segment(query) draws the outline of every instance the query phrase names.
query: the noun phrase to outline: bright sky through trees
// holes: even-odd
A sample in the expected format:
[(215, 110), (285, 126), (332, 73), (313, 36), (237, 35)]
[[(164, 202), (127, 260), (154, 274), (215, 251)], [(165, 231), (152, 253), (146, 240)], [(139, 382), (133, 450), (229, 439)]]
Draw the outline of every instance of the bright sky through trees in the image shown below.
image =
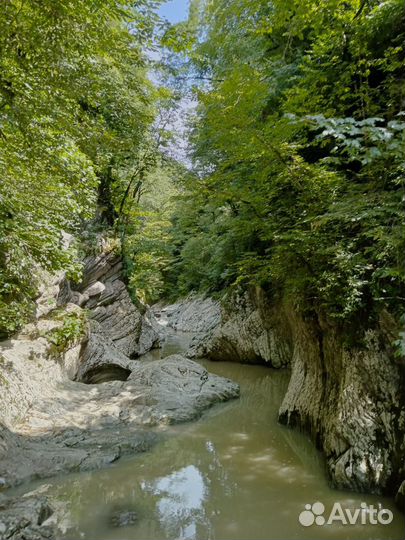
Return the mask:
[(183, 20), (187, 18), (189, 4), (189, 0), (172, 0), (164, 4), (163, 4), (159, 11), (160, 15), (168, 20), (172, 23), (176, 23)]
[[(365, 326), (378, 320), (384, 309), (400, 317), (405, 293), (403, 215), (405, 114), (403, 100), (405, 24), (403, 0), (304, 0), (168, 0), (158, 11), (170, 24), (158, 21), (155, 0), (118, 0), (77, 0), (69, 3), (50, 0), (5, 1), (0, 20), (0, 337), (14, 334), (32, 315), (40, 276), (35, 273), (39, 266), (52, 272), (62, 270), (79, 279), (79, 253), (63, 249), (62, 231), (78, 237), (95, 219), (119, 240), (135, 295), (154, 302), (161, 293), (174, 296), (196, 291), (218, 295), (237, 287), (259, 286), (311, 314), (322, 312), (343, 325), (361, 319)], [(165, 203), (153, 201), (166, 190), (169, 212), (159, 213)], [(175, 202), (169, 198), (176, 189), (179, 195)]]

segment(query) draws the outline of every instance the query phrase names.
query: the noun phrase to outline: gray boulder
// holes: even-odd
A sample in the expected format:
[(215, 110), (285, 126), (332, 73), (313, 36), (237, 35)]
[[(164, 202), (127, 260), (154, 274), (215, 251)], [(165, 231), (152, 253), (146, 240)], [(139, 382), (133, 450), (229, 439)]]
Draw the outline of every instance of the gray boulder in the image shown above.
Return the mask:
[(260, 288), (252, 289), (239, 294), (234, 294), (220, 306), (218, 303), (209, 303), (207, 298), (203, 303), (193, 300), (190, 304), (184, 303), (179, 305), (169, 319), (169, 324), (172, 325), (172, 316), (177, 323), (173, 326), (178, 328), (180, 322), (182, 329), (187, 327), (184, 321), (189, 318), (193, 321), (198, 319), (198, 327), (202, 331), (194, 337), (187, 355), (191, 358), (199, 358), (204, 357), (214, 360), (256, 364), (263, 363), (276, 368), (284, 367), (290, 364), (292, 353), (290, 345), (290, 331), (288, 325), (283, 322), (282, 315), (270, 307), (265, 295)]
[(167, 322), (168, 326), (176, 330), (187, 332), (195, 332), (204, 334), (211, 331), (219, 324), (221, 316), (220, 303), (208, 298), (198, 296), (196, 297), (191, 297), (175, 304), (163, 308), (162, 313)]
[[(180, 422), (189, 421), (199, 417), (205, 409), (215, 403), (238, 397), (239, 387), (229, 380), (210, 374), (200, 365), (178, 355), (159, 361), (147, 363), (128, 361), (128, 379), (92, 385), (72, 381), (67, 376), (64, 365), (64, 359), (49, 356), (47, 342), (42, 338), (32, 341), (21, 339), (10, 342), (2, 351), (8, 369), (0, 380), (3, 407), (0, 412), (0, 477), (5, 488), (34, 478), (51, 476), (65, 471), (82, 470), (101, 467), (119, 459), (122, 455), (147, 450), (157, 441), (157, 436), (150, 428)], [(75, 347), (76, 355), (79, 356), (79, 347)]]
[(25, 495), (21, 497), (9, 500), (5, 498), (0, 500), (0, 540), (51, 540), (55, 538), (56, 529), (54, 525), (49, 523), (49, 519), (52, 515), (54, 511), (48, 500), (45, 496), (33, 493)]

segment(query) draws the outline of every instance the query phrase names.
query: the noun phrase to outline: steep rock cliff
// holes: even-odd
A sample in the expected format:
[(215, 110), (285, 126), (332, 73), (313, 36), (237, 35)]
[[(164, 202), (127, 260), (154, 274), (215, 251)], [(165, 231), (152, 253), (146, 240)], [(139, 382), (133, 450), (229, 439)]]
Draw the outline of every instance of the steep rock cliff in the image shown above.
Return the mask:
[(112, 252), (86, 258), (84, 262), (83, 279), (79, 285), (74, 285), (63, 279), (58, 296), (58, 305), (65, 305), (69, 302), (74, 303), (87, 311), (90, 322), (90, 333), (81, 353), (82, 361), (76, 376), (77, 380), (85, 380), (87, 372), (112, 363), (127, 369), (129, 365), (129, 359), (133, 359), (159, 345), (159, 335), (156, 327), (157, 323), (148, 307), (141, 304), (135, 305), (131, 299), (122, 278), (122, 261), (119, 256)]
[(280, 422), (309, 432), (319, 448), (323, 450), (332, 482), (337, 488), (377, 493), (397, 494), (397, 500), (404, 511), (405, 447), (405, 361), (396, 357), (392, 345), (398, 337), (398, 328), (388, 314), (384, 313), (376, 327), (365, 331), (362, 339), (358, 339), (355, 345), (348, 343), (344, 332), (338, 330), (337, 325), (318, 315), (305, 318), (289, 305), (271, 303), (261, 289), (255, 289), (234, 296), (222, 305), (220, 322), (217, 326), (196, 337), (187, 355), (191, 357), (208, 357), (212, 359), (245, 362), (264, 362), (273, 367), (291, 366), (291, 377), (286, 395), (280, 409)]
[[(200, 328), (205, 330), (194, 339), (187, 356), (192, 357), (205, 357), (213, 360), (224, 361), (233, 361), (245, 363), (266, 363), (276, 368), (283, 367), (289, 365), (291, 357), (291, 333), (289, 325), (285, 323), (285, 319), (280, 311), (272, 307), (261, 288), (254, 288), (239, 294), (235, 294), (221, 305), (216, 325), (209, 324), (205, 329), (202, 323), (205, 311), (200, 309), (201, 303), (205, 306), (209, 299), (193, 304), (180, 318), (191, 311), (196, 311), (195, 318), (199, 316)], [(208, 321), (214, 320), (211, 313)]]
[(325, 320), (304, 320), (290, 309), (289, 314), (293, 348), (291, 380), (280, 410), (280, 421), (288, 425), (301, 427), (309, 431), (325, 454), (330, 475), (334, 485), (339, 488), (376, 493), (396, 494), (404, 476), (403, 447), (405, 428), (404, 393), (403, 382), (404, 364), (395, 358), (391, 346), (395, 338), (392, 332), (395, 326), (387, 314), (376, 328), (364, 332), (363, 341), (355, 346), (345, 344), (343, 334)]

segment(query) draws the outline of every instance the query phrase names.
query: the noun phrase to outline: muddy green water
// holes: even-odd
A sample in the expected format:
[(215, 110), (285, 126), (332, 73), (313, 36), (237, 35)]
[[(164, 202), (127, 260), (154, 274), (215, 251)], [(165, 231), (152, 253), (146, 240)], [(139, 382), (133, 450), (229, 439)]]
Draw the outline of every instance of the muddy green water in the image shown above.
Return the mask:
[[(122, 460), (101, 471), (64, 476), (46, 484), (51, 484), (49, 493), (67, 506), (66, 527), (70, 529), (61, 538), (71, 539), (112, 540), (186, 539), (195, 540), (289, 540), (296, 539), (405, 540), (405, 519), (395, 508), (393, 500), (332, 490), (328, 485), (323, 458), (306, 436), (278, 425), (277, 412), (288, 382), (289, 374), (257, 366), (204, 362), (209, 370), (237, 381), (241, 386), (241, 399), (213, 407), (197, 422), (169, 428), (165, 431), (163, 440), (151, 452)], [(350, 524), (338, 523), (303, 527), (297, 519), (307, 503), (322, 502), (325, 507), (324, 516), (328, 516), (335, 502), (339, 502), (344, 510), (360, 508), (362, 502), (390, 509), (394, 517), (390, 525)], [(111, 517), (117, 511), (134, 511), (137, 515), (136, 523), (116, 529), (111, 522)], [(175, 352), (183, 347), (186, 338), (177, 335), (167, 342), (163, 355)]]

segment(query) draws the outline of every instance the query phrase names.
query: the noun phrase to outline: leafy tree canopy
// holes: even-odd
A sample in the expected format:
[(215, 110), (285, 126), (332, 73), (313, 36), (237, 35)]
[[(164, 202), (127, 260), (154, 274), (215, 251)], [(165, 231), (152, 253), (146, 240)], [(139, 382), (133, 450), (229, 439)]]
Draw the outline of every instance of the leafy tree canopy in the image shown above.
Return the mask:
[(184, 292), (191, 290), (218, 291), (243, 284), (259, 284), (278, 296), (286, 296), (304, 310), (323, 310), (330, 316), (345, 323), (363, 316), (363, 322), (374, 320), (383, 307), (400, 314), (404, 298), (404, 203), (405, 111), (404, 95), (405, 65), (405, 12), (403, 0), (364, 1), (328, 0), (321, 2), (313, 0), (213, 0), (196, 4), (200, 20), (194, 33), (192, 49), (187, 35), (183, 57), (199, 104), (191, 128), (194, 167), (198, 177), (186, 186), (173, 221), (173, 229), (177, 244), (176, 284)]
[[(74, 248), (65, 248), (63, 231), (90, 239), (93, 231), (108, 229), (113, 243), (124, 254), (128, 283), (133, 294), (150, 303), (162, 295), (174, 297), (194, 290), (220, 294), (234, 287), (263, 286), (277, 299), (287, 299), (308, 314), (322, 312), (344, 325), (359, 320), (371, 325), (385, 308), (400, 316), (405, 295), (404, 257), (405, 59), (405, 8), (403, 0), (191, 0), (189, 20), (172, 26), (160, 22), (156, 14), (158, 0), (121, 1), (113, 0), (10, 0), (3, 5), (0, 20), (0, 336), (11, 334), (29, 317), (39, 282), (39, 269), (64, 270), (77, 279), (79, 272)], [(188, 126), (191, 153), (187, 162), (172, 153), (181, 116), (186, 117), (184, 99), (197, 105)], [(160, 69), (160, 78), (149, 73), (152, 56)]]
[(156, 2), (139, 0), (135, 2), (108, 0), (11, 0), (2, 3), (0, 18), (0, 334), (5, 335), (16, 330), (30, 312), (38, 283), (38, 267), (54, 270), (63, 268), (77, 274), (73, 251), (64, 246), (62, 232), (76, 232), (86, 219), (93, 217), (97, 200), (100, 205), (100, 213), (108, 217), (111, 211), (108, 193), (115, 176), (123, 175), (123, 169), (133, 168), (144, 145), (154, 118), (155, 91), (148, 79), (144, 49), (151, 40), (156, 18)]

